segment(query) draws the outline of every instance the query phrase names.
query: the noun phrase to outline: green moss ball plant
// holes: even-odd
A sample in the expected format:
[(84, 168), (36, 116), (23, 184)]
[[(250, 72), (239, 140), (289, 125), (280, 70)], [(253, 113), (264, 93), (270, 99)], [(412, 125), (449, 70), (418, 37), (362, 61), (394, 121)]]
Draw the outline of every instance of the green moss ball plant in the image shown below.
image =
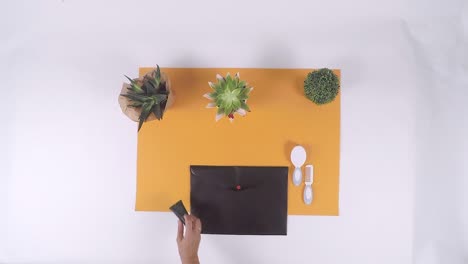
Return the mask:
[(327, 68), (323, 68), (318, 70), (313, 71), (308, 74), (304, 82), (304, 89), (306, 97), (318, 105), (326, 104), (332, 102), (339, 93), (340, 85), (338, 76), (331, 70)]

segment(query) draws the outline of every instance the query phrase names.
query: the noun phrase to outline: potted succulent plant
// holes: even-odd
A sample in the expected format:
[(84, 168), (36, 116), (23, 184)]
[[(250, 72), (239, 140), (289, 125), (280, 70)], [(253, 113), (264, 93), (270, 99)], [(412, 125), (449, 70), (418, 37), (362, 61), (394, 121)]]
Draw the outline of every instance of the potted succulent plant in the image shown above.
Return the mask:
[(332, 102), (339, 93), (340, 85), (338, 76), (331, 70), (326, 68), (323, 68), (309, 73), (306, 78), (304, 82), (304, 88), (306, 97), (315, 103), (319, 105), (326, 104)]
[(246, 82), (240, 79), (240, 74), (238, 73), (231, 77), (229, 73), (224, 77), (219, 74), (216, 75), (217, 83), (208, 82), (209, 86), (213, 89), (213, 92), (204, 94), (204, 97), (212, 101), (205, 107), (210, 108), (217, 108), (215, 120), (219, 121), (222, 117), (227, 116), (231, 122), (234, 120), (234, 114), (237, 114), (241, 116), (245, 116), (247, 112), (250, 112), (250, 108), (247, 104), (247, 100), (251, 91), (254, 90)]
[(126, 76), (130, 83), (124, 83), (119, 98), (119, 103), (123, 113), (129, 117), (133, 121), (139, 122), (138, 131), (139, 131), (145, 121), (154, 120), (154, 119), (161, 120), (165, 112), (174, 102), (174, 97), (168, 77), (163, 72), (162, 74), (158, 65), (157, 68), (141, 78), (132, 79)]

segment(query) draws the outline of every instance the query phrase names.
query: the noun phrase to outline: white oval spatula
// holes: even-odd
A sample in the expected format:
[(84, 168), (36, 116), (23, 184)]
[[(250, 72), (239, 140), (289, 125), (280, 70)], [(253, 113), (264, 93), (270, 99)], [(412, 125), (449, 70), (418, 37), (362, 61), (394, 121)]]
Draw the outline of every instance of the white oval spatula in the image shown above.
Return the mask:
[(293, 164), (295, 167), (292, 178), (293, 182), (294, 185), (298, 186), (301, 184), (302, 180), (302, 173), (301, 168), (304, 164), (306, 160), (306, 153), (305, 149), (301, 146), (295, 146), (292, 151), (291, 154), (291, 160)]

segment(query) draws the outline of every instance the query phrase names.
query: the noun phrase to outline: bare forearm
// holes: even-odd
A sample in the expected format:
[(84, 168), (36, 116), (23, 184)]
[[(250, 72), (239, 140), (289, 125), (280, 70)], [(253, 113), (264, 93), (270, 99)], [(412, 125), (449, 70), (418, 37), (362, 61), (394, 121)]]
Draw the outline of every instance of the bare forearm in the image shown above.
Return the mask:
[(200, 264), (198, 256), (196, 257), (195, 257), (188, 259), (184, 260), (183, 258), (182, 263), (183, 264)]

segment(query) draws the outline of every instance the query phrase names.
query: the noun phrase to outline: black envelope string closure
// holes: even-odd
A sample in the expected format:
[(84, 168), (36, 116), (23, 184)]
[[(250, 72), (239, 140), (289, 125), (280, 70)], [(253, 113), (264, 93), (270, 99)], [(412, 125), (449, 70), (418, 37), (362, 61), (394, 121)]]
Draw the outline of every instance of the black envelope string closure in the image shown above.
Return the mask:
[(232, 166), (190, 166), (191, 176), (191, 213), (200, 219), (203, 227), (202, 233), (207, 234), (257, 235), (287, 235), (287, 207), (288, 167), (254, 167)]
[(187, 215), (188, 215), (188, 213), (182, 201), (180, 200), (177, 202), (169, 208), (179, 219), (185, 226), (185, 221), (184, 216)]

